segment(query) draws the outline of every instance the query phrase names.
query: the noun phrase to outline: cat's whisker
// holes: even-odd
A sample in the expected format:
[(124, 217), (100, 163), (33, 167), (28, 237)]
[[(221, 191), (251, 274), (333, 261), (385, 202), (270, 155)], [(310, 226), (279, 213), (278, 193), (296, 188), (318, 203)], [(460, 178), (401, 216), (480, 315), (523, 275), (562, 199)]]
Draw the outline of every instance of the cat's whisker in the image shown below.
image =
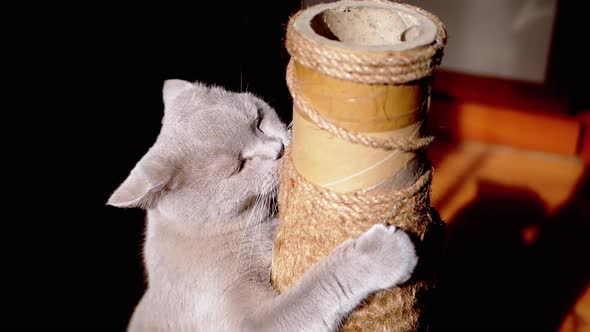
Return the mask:
[[(269, 176), (265, 179), (258, 180), (263, 183), (262, 190), (263, 194), (259, 195), (259, 199), (257, 201), (257, 209), (259, 209), (259, 212), (264, 214), (270, 217), (274, 215), (276, 211), (274, 211), (276, 204), (272, 204), (276, 197), (277, 187), (273, 180), (269, 180)], [(255, 225), (258, 236), (253, 238), (251, 244), (251, 251), (249, 267), (254, 258), (252, 254), (255, 245), (259, 245), (263, 241), (261, 232), (262, 226), (260, 222)]]
[[(257, 196), (258, 200), (257, 199), (258, 206), (255, 206), (255, 208), (259, 208), (261, 213), (268, 209), (267, 208), (266, 199), (267, 199), (267, 195), (263, 194), (264, 195), (259, 195)], [(255, 238), (251, 239), (251, 248), (249, 257), (250, 259), (248, 264), (248, 268), (250, 268), (253, 261), (253, 253), (256, 242), (257, 239), (261, 239), (259, 235), (258, 238)], [(260, 229), (261, 223), (259, 222), (255, 225), (257, 229), (258, 232)]]
[(255, 215), (256, 209), (261, 196), (257, 195), (253, 204), (248, 218), (247, 219), (246, 224), (247, 225), (243, 226), (243, 231), (241, 236), (240, 239), (238, 250), (238, 256), (240, 256), (242, 252), (243, 246), (245, 240), (246, 234), (249, 229), (249, 227), (250, 223)]

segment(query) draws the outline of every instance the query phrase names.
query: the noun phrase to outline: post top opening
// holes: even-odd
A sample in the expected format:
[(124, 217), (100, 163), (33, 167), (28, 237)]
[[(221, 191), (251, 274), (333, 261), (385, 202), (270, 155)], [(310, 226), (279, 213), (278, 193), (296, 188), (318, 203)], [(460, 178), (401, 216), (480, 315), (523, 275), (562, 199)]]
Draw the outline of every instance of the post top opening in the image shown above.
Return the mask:
[(294, 22), (293, 27), (303, 35), (315, 41), (335, 47), (354, 50), (371, 51), (403, 51), (430, 44), (434, 42), (437, 32), (437, 27), (429, 18), (410, 8), (396, 3), (345, 0), (337, 2), (317, 5), (304, 10)]

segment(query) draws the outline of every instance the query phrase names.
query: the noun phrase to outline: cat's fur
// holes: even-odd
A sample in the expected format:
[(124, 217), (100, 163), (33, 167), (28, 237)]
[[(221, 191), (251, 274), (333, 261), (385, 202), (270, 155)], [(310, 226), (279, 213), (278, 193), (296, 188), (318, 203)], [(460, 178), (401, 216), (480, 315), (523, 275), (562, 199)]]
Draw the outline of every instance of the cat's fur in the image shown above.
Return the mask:
[(170, 80), (165, 83), (163, 91), (165, 110), (161, 132), (155, 144), (139, 162), (109, 200), (110, 205), (121, 207), (141, 207), (147, 210), (147, 227), (144, 254), (149, 287), (132, 315), (129, 331), (330, 331), (336, 329), (343, 318), (370, 293), (397, 285), (409, 279), (417, 261), (413, 245), (405, 232), (378, 224), (357, 239), (344, 242), (332, 254), (315, 265), (288, 291), (279, 295), (270, 284), (271, 254), (274, 234), (278, 221), (268, 204), (275, 199), (278, 183), (278, 164), (284, 148), (289, 142), (287, 131), (272, 108), (250, 93), (232, 93), (220, 88), (177, 80)]

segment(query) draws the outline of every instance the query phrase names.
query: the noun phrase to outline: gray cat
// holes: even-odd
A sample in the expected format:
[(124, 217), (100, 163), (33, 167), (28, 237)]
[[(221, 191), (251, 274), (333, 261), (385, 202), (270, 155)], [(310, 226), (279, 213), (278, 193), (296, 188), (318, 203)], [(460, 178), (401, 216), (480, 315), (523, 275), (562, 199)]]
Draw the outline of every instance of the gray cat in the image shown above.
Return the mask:
[(409, 279), (417, 261), (414, 247), (407, 234), (392, 227), (377, 224), (357, 239), (347, 241), (314, 266), (287, 292), (278, 295), (270, 283), (271, 255), (275, 230), (278, 222), (273, 204), (277, 192), (279, 163), (285, 146), (289, 143), (287, 129), (270, 106), (249, 93), (233, 93), (220, 88), (178, 80), (167, 80), (163, 89), (165, 112), (161, 132), (154, 145), (132, 170), (129, 176), (110, 198), (108, 204), (119, 207), (140, 207), (147, 210), (147, 228), (144, 253), (149, 287), (132, 315), (128, 331), (332, 331), (337, 329), (344, 317), (367, 296), (376, 291), (395, 286)]

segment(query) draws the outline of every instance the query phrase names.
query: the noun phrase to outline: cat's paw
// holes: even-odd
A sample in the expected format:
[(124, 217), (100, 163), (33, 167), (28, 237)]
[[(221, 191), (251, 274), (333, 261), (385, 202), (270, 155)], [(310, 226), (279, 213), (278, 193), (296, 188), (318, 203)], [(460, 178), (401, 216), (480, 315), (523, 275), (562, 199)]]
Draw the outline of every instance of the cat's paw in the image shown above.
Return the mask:
[(414, 270), (418, 260), (413, 243), (407, 234), (403, 231), (393, 226), (386, 226), (382, 224), (377, 224), (354, 241), (354, 251), (358, 254), (359, 262), (365, 269), (368, 273), (367, 279), (372, 285), (378, 289), (383, 289), (392, 287), (400, 284), (408, 280), (411, 276)]

